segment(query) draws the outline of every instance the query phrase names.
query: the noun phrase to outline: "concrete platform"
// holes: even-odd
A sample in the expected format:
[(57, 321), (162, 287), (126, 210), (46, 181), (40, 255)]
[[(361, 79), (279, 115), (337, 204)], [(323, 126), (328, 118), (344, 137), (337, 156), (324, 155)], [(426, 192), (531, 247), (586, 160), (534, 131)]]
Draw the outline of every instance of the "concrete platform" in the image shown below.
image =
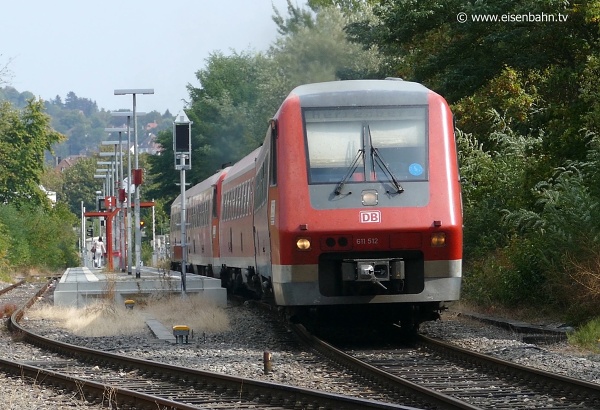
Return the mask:
[[(133, 299), (139, 304), (150, 298), (164, 294), (181, 294), (181, 273), (173, 271), (163, 272), (155, 268), (143, 267), (140, 271), (140, 278), (135, 278), (135, 274), (105, 272), (101, 269), (91, 269), (87, 267), (67, 268), (56, 286), (54, 293), (54, 304), (58, 306), (68, 306), (81, 307), (91, 303), (100, 298), (114, 297), (115, 303), (123, 303), (128, 299)], [(227, 303), (226, 289), (222, 288), (220, 279), (196, 275), (186, 274), (186, 295), (201, 295), (219, 306), (225, 307)]]

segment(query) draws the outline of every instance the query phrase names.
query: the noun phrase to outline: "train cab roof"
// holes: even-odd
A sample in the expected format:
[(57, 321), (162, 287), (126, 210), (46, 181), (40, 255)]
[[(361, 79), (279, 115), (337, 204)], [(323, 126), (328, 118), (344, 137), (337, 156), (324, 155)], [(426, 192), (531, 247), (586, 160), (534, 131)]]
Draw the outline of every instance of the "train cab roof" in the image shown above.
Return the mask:
[(351, 80), (316, 83), (298, 86), (290, 93), (290, 97), (295, 96), (299, 97), (301, 105), (305, 107), (345, 106), (382, 105), (416, 105), (427, 104), (429, 96), (434, 92), (418, 83), (394, 79), (384, 80)]

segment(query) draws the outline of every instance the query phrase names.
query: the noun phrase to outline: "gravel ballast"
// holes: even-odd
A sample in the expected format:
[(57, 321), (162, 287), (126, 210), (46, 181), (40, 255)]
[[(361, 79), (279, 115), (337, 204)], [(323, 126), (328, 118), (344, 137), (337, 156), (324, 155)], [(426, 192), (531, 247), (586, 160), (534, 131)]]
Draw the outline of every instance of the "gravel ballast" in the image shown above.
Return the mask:
[[(278, 323), (265, 319), (266, 313), (249, 305), (230, 305), (225, 310), (229, 323), (229, 330), (221, 332), (195, 332), (187, 344), (177, 344), (157, 339), (148, 328), (134, 334), (92, 337), (82, 337), (60, 327), (57, 321), (41, 319), (31, 319), (26, 315), (21, 324), (45, 336), (65, 342), (180, 366), (313, 389), (318, 389), (347, 395), (347, 384), (358, 383), (349, 374), (326, 365), (312, 353), (292, 342), (293, 335), (287, 334)], [(470, 319), (458, 313), (444, 312), (441, 321), (429, 322), (422, 325), (421, 332), (426, 335), (449, 341), (459, 346), (523, 365), (560, 373), (564, 375), (600, 384), (600, 355), (577, 350), (569, 346), (565, 341), (549, 344), (539, 345), (523, 342), (521, 335)], [(25, 361), (36, 359), (37, 351), (28, 351), (19, 341), (3, 344), (0, 353), (5, 357)], [(263, 360), (264, 351), (272, 354), (272, 371), (265, 374)], [(15, 386), (0, 381), (0, 394), (12, 392), (14, 397)], [(10, 408), (28, 408), (25, 403), (31, 403), (30, 397), (24, 397), (21, 407), (16, 403)], [(85, 406), (71, 402), (66, 408), (97, 408)], [(35, 394), (52, 398), (52, 393), (44, 390)], [(51, 407), (35, 407), (63, 409), (55, 403)], [(16, 378), (15, 383), (23, 383)]]

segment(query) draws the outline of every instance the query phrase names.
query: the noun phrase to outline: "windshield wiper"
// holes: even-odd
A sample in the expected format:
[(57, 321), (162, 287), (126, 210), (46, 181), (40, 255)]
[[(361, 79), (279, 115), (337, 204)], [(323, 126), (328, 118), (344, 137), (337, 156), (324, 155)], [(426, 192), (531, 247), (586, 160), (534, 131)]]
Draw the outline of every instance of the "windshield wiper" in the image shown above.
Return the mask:
[(380, 166), (381, 169), (386, 171), (392, 182), (396, 190), (396, 193), (402, 193), (404, 190), (395, 177), (385, 162), (382, 158), (377, 148), (373, 147), (372, 146), (371, 150), (376, 163)]
[(377, 164), (384, 171), (385, 171), (390, 178), (396, 190), (396, 193), (402, 193), (404, 190), (392, 172), (389, 168), (379, 152), (378, 148), (374, 147), (372, 143), (372, 139), (370, 130), (369, 126), (365, 126), (368, 133), (371, 150), (371, 155), (373, 159), (373, 162)]
[(334, 195), (340, 195), (342, 188), (358, 167), (359, 163), (359, 159), (363, 158), (364, 153), (364, 149), (359, 149), (353, 161), (349, 167), (347, 172), (344, 176), (342, 180), (338, 183), (334, 191)]

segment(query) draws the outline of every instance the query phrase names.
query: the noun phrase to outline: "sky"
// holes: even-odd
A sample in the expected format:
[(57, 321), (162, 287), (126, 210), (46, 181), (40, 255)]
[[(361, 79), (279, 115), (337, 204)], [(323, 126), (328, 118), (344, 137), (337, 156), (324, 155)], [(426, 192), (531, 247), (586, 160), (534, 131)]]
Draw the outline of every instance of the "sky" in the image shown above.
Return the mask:
[[(176, 115), (186, 104), (182, 101), (190, 99), (186, 85), (200, 86), (195, 74), (198, 70), (203, 69), (210, 54), (219, 51), (226, 55), (236, 52), (255, 52), (267, 50), (277, 37), (277, 28), (272, 18), (274, 5), (283, 16), (287, 16), (287, 0), (173, 0), (169, 1), (147, 0), (20, 0), (2, 2), (0, 30), (0, 68), (7, 64), (11, 75), (6, 81), (20, 92), (29, 91), (45, 100), (54, 99), (58, 94), (63, 100), (71, 90), (79, 97), (96, 101), (98, 108), (107, 110), (132, 109), (133, 99), (131, 95), (115, 96), (114, 89), (154, 89), (154, 95), (137, 95), (135, 108), (140, 112), (158, 111), (162, 114), (167, 110)], [(304, 1), (292, 0), (293, 5), (305, 5)]]

